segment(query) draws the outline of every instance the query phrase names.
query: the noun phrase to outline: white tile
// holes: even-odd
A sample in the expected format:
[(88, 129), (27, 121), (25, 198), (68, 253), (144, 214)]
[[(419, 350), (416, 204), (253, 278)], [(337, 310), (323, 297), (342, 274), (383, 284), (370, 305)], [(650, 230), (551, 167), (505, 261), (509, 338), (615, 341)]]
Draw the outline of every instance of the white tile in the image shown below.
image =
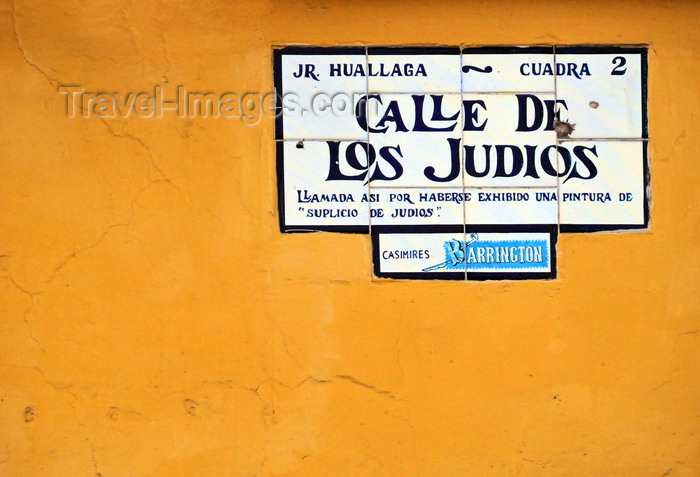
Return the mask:
[(380, 188), (371, 186), (370, 219), (372, 226), (379, 225), (461, 225), (464, 221), (464, 201), (465, 197), (462, 188)]
[(464, 115), (464, 132), (463, 136), (464, 156), (464, 182), (466, 187), (555, 187), (557, 183), (555, 168), (558, 162), (556, 147), (556, 134), (553, 127), (553, 114), (554, 94), (512, 93), (514, 94), (464, 94), (462, 98)]
[(461, 98), (459, 94), (424, 94), (382, 94), (371, 98), (368, 104), (370, 133), (369, 142), (377, 157), (378, 168), (371, 176), (372, 185), (378, 187), (462, 187), (461, 161), (459, 159), (461, 136)]
[(619, 225), (623, 228), (644, 225), (646, 201), (645, 188), (645, 155), (646, 143), (642, 141), (593, 141), (591, 142), (567, 142), (564, 146), (570, 150), (573, 158), (570, 169), (576, 168), (575, 173), (560, 177), (559, 194), (560, 222), (562, 226), (580, 225), (585, 226), (600, 226)]
[(514, 47), (487, 47), (485, 48), (468, 48), (463, 50), (462, 59), (462, 91), (467, 93), (472, 92), (554, 92), (554, 62), (553, 47), (526, 47), (522, 48)]
[[(278, 147), (282, 147), (283, 158), (281, 172), (283, 176), (282, 190), (277, 191), (284, 197), (284, 223), (287, 228), (313, 230), (368, 226), (369, 222), (369, 210), (366, 162), (366, 156), (364, 160), (365, 168), (356, 169), (349, 166), (344, 154), (348, 147), (355, 147), (360, 154), (365, 152), (366, 142), (353, 146), (351, 141), (303, 141), (303, 147), (296, 141), (278, 142)], [(334, 161), (337, 156), (342, 158), (338, 161)], [(335, 154), (332, 150), (337, 150), (339, 154)]]
[[(561, 119), (576, 126), (570, 138), (643, 138), (642, 73), (642, 54), (628, 53), (613, 53), (599, 54), (583, 53), (579, 54), (557, 53), (556, 60), (561, 74), (557, 76), (556, 93), (558, 98), (567, 104), (559, 106)], [(618, 75), (612, 74), (615, 70), (625, 74)]]
[[(537, 273), (547, 274), (555, 272), (554, 268), (556, 251), (552, 249), (550, 233), (544, 232), (508, 232), (504, 233), (478, 232), (475, 240), (467, 247), (465, 257), (467, 273), (467, 280), (478, 279), (479, 275), (485, 273), (497, 274), (496, 278), (517, 278), (519, 275)], [(472, 235), (467, 232), (468, 236)]]
[[(280, 65), (281, 71), (281, 85), (277, 85), (278, 89), (277, 93), (282, 96), (283, 113), (282, 118), (282, 136), (277, 130), (277, 139), (366, 139), (367, 133), (355, 118), (357, 104), (367, 91), (366, 76), (358, 74), (358, 70), (364, 71), (367, 67), (366, 57), (364, 48), (347, 50), (356, 54), (322, 54), (323, 48), (313, 48), (306, 54), (304, 49), (282, 50)], [(334, 52), (339, 49), (329, 49)]]
[(429, 93), (433, 92), (450, 93), (460, 93), (460, 53), (459, 48), (409, 48), (377, 47), (369, 48), (368, 65), (368, 87), (370, 93)]
[(558, 210), (557, 188), (552, 188), (486, 188), (482, 189), (466, 188), (465, 192), (467, 200), (465, 204), (466, 224), (486, 224), (490, 225), (509, 224), (527, 225), (532, 224), (558, 224)]
[(378, 275), (385, 274), (425, 274), (425, 278), (435, 275), (450, 273), (465, 280), (465, 272), (464, 251), (459, 249), (464, 246), (464, 232), (457, 230), (453, 232), (417, 233), (379, 233), (377, 241), (378, 249), (374, 251), (375, 260), (379, 260), (375, 265), (375, 271)]

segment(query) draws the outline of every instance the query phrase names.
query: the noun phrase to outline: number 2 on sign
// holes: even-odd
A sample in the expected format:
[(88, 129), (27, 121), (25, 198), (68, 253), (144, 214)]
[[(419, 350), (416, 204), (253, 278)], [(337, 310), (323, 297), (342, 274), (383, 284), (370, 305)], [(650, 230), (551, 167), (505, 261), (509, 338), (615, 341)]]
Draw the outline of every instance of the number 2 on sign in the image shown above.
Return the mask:
[(621, 68), (626, 64), (626, 60), (625, 58), (621, 56), (616, 56), (618, 57), (613, 58), (612, 62), (615, 67), (611, 72), (611, 75), (624, 75), (626, 71), (626, 68), (622, 69)]

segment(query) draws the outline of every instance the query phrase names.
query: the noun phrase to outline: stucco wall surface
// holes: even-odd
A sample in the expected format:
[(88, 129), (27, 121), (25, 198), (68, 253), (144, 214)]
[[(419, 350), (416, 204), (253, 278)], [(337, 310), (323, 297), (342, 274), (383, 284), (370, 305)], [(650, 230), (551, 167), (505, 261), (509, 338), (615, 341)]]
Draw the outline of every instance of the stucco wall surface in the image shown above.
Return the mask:
[[(1, 476), (200, 476), (247, 475), (700, 476), (700, 302), (698, 298), (700, 173), (697, 138), (700, 6), (690, 1), (347, 2), (324, 0), (278, 2), (1, 0), (0, 5), (0, 467)], [(487, 44), (649, 44), (649, 116), (652, 199), (651, 228), (645, 233), (560, 235), (557, 281), (467, 283), (377, 280), (372, 278), (370, 240), (367, 235), (280, 234), (278, 221), (273, 120), (264, 116), (253, 126), (235, 118), (144, 117), (68, 117), (60, 85), (78, 86), (89, 92), (152, 92), (157, 85), (172, 100), (179, 85), (200, 92), (266, 93), (272, 91), (272, 46), (293, 43), (318, 45)]]

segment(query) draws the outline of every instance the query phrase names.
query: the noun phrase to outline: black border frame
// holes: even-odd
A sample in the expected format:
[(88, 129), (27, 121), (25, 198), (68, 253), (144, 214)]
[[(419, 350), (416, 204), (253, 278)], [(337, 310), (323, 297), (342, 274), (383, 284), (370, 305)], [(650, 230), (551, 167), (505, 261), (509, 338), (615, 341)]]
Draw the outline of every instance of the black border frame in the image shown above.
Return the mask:
[(456, 46), (452, 47), (448, 46), (428, 46), (424, 47), (414, 46), (372, 46), (367, 48), (368, 57), (370, 55), (460, 55), (460, 47)]
[(551, 54), (553, 55), (555, 51), (555, 45), (548, 46), (544, 45), (520, 46), (496, 45), (491, 46), (480, 46), (464, 47), (460, 50), (462, 55), (467, 54)]

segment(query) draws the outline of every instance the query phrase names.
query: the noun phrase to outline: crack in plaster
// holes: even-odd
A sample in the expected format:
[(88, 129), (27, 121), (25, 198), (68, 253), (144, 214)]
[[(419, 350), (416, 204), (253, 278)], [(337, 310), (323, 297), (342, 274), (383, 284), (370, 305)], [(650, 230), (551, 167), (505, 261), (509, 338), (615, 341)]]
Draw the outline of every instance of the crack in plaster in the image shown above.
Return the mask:
[(137, 40), (136, 35), (130, 21), (129, 16), (126, 9), (132, 7), (132, 2), (128, 0), (126, 7), (121, 8), (118, 12), (119, 17), (122, 22), (124, 30), (128, 32), (131, 42), (136, 50), (136, 56), (140, 59), (141, 75), (142, 77), (145, 76), (145, 71), (144, 56), (142, 52), (142, 49)]
[(49, 283), (53, 281), (64, 267), (68, 263), (79, 255), (100, 245), (111, 231), (116, 228), (123, 227), (129, 225), (130, 221), (127, 222), (112, 224), (105, 230), (95, 242), (79, 249), (71, 253), (54, 268), (50, 277), (44, 283)]
[[(143, 187), (136, 192), (130, 204), (131, 210), (130, 215), (127, 221), (112, 224), (105, 229), (96, 241), (86, 246), (80, 248), (72, 252), (57, 265), (53, 270), (50, 276), (44, 280), (44, 284), (49, 284), (56, 278), (67, 264), (78, 257), (79, 255), (100, 245), (112, 231), (118, 228), (129, 226), (132, 222), (135, 216), (135, 204), (143, 193), (154, 185), (165, 182), (174, 187), (179, 191), (179, 188), (166, 178), (155, 180), (149, 178), (149, 184)], [(47, 352), (40, 341), (34, 333), (34, 326), (28, 317), (37, 305), (36, 296), (41, 295), (43, 291), (31, 291), (21, 285), (12, 277), (8, 275), (6, 278), (22, 293), (26, 295), (30, 298), (30, 304), (24, 311), (23, 316), (23, 320), (27, 327), (29, 335), (37, 344), (43, 353)]]
[[(149, 157), (149, 163), (157, 172), (160, 176), (160, 179), (151, 179), (149, 170), (148, 180), (151, 182), (165, 182), (177, 190), (178, 193), (183, 200), (195, 206), (194, 200), (186, 198), (181, 188), (170, 179), (156, 162), (150, 147), (143, 139), (122, 129), (121, 133), (116, 131), (105, 118), (99, 117), (110, 133), (117, 138), (133, 140), (142, 147), (147, 153)], [(213, 212), (208, 204), (204, 204), (205, 211), (217, 221), (222, 227), (227, 236), (234, 238), (228, 231), (228, 226), (218, 215)]]
[(10, 364), (2, 364), (5, 366), (18, 369), (34, 371), (40, 374), (43, 382), (48, 385), (57, 392), (70, 394), (71, 398), (69, 404), (75, 417), (75, 422), (82, 427), (86, 427), (86, 424), (79, 421), (77, 411), (75, 407), (75, 403), (78, 399), (78, 394), (70, 389), (75, 386), (72, 384), (60, 385), (49, 380), (43, 370), (37, 366), (21, 366)]
[[(150, 165), (160, 174), (161, 178), (156, 180), (164, 180), (177, 190), (182, 197), (182, 191), (163, 171), (157, 164), (153, 155), (153, 153), (149, 145), (139, 137), (127, 132), (123, 128), (120, 134), (115, 130), (105, 118), (100, 117), (100, 119), (112, 136), (122, 139), (128, 139), (134, 141), (142, 147), (148, 153)], [(154, 181), (151, 177), (149, 172), (148, 180), (152, 182)]]
[(165, 36), (164, 32), (160, 30), (159, 35), (161, 40), (163, 44), (163, 50), (164, 52), (163, 56), (166, 62), (166, 67), (161, 76), (162, 80), (164, 84), (169, 84), (169, 75), (171, 68), (171, 63), (169, 57), (169, 50)]
[(36, 343), (42, 351), (42, 352), (46, 353), (46, 352), (41, 343), (34, 333), (33, 330), (33, 325), (29, 319), (29, 315), (37, 303), (36, 302), (35, 297), (41, 293), (39, 292), (33, 292), (26, 289), (18, 283), (15, 279), (10, 276), (5, 277), (19, 290), (30, 298), (30, 304), (24, 311), (23, 320), (27, 327), (29, 335)]
[(332, 383), (338, 380), (346, 381), (366, 389), (370, 390), (379, 395), (389, 398), (393, 400), (405, 402), (405, 400), (399, 398), (391, 391), (381, 389), (371, 384), (361, 381), (350, 375), (343, 375), (337, 374), (330, 378), (322, 379), (314, 377), (310, 375), (296, 386), (299, 387), (310, 381), (316, 384), (323, 384)]
[(100, 245), (113, 230), (117, 228), (129, 226), (133, 221), (135, 214), (135, 205), (142, 193), (155, 184), (162, 183), (166, 183), (174, 188), (180, 196), (184, 200), (182, 189), (170, 180), (163, 171), (156, 163), (150, 147), (140, 138), (123, 130), (121, 134), (114, 130), (104, 118), (100, 118), (107, 129), (114, 137), (135, 141), (138, 144), (148, 153), (150, 160), (150, 164), (160, 175), (161, 179), (154, 179), (150, 177), (150, 170), (148, 178), (149, 184), (138, 190), (131, 201), (131, 210), (130, 215), (127, 221), (115, 223), (107, 227), (96, 241), (71, 253), (54, 268), (50, 277), (44, 283), (49, 283), (54, 280), (65, 266), (79, 255)]
[(10, 6), (12, 14), (12, 24), (13, 32), (19, 51), (20, 51), (25, 62), (38, 72), (45, 78), (52, 88), (57, 88), (60, 83), (56, 80), (52, 78), (32, 60), (27, 55), (22, 43), (17, 27), (17, 18), (18, 16), (15, 1), (11, 0), (10, 2)]
[(98, 466), (96, 456), (96, 450), (94, 446), (92, 448), (92, 461), (95, 473), (95, 477), (102, 477), (102, 475), (98, 470)]
[(116, 406), (111, 406), (107, 412), (106, 415), (110, 420), (115, 421), (119, 420), (119, 416), (123, 414), (136, 416), (150, 422), (156, 421), (156, 419), (152, 419), (140, 412), (133, 409), (123, 409)]

